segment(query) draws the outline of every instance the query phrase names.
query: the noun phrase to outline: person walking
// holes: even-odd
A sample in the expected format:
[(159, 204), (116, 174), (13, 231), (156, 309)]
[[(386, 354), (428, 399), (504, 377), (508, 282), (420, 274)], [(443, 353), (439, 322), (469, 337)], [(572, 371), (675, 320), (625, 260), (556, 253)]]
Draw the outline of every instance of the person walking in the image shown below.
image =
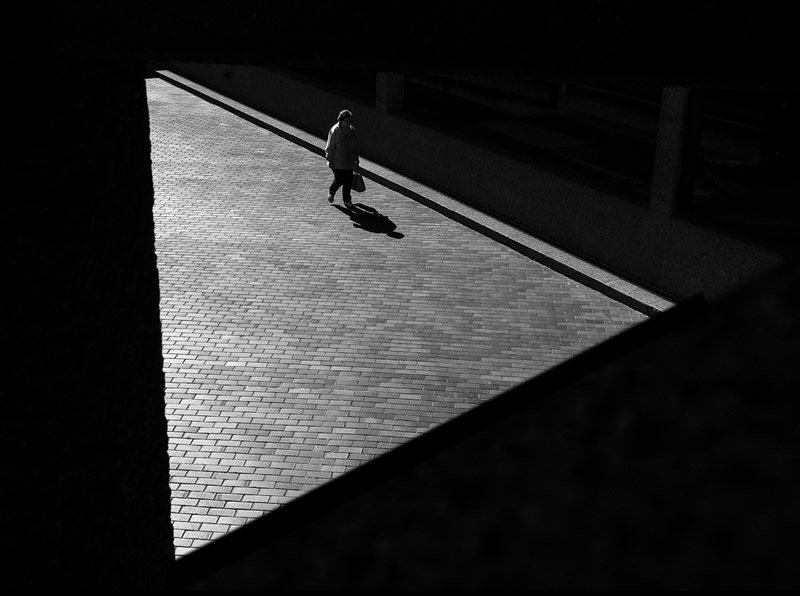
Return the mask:
[(325, 150), (328, 167), (333, 170), (334, 180), (329, 189), (328, 202), (333, 203), (335, 194), (341, 186), (344, 204), (349, 208), (352, 206), (351, 193), (354, 169), (357, 170), (359, 163), (359, 151), (358, 140), (355, 129), (352, 125), (353, 115), (349, 110), (342, 110), (338, 116), (337, 123), (329, 130)]

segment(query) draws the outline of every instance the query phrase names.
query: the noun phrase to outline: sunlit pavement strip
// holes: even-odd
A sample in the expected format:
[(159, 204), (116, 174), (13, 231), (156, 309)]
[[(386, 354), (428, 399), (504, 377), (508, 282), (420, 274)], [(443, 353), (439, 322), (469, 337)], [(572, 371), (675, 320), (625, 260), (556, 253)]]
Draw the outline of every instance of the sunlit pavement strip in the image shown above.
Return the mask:
[(149, 79), (155, 214), (170, 445), (173, 518), (177, 555), (182, 555), (537, 374), (646, 317), (491, 240), (398, 193), (368, 181), (367, 192), (353, 197), (363, 207), (356, 218), (326, 200), (331, 174), (321, 157), (164, 81)]

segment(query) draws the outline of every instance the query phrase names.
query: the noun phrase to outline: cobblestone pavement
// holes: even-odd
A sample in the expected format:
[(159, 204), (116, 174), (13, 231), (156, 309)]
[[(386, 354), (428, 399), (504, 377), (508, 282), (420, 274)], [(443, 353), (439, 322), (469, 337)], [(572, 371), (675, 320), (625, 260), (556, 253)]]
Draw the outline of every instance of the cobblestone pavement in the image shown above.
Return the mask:
[(391, 190), (367, 180), (367, 192), (354, 195), (354, 213), (326, 200), (331, 175), (322, 157), (157, 78), (146, 81), (150, 111), (157, 247), (171, 461), (172, 513), (178, 557), (537, 374), (641, 320), (646, 316), (571, 280)]

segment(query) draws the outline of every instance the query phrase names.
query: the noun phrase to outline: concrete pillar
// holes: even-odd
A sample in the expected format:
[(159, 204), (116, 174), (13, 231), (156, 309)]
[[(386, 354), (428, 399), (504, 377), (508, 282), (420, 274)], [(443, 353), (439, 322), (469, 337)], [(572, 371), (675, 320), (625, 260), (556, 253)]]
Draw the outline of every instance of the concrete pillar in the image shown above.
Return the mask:
[(694, 88), (669, 86), (663, 89), (651, 190), (650, 206), (655, 215), (669, 218), (680, 208), (685, 207), (690, 199), (696, 171), (700, 135), (702, 99), (702, 90)]
[(404, 73), (399, 73), (379, 72), (376, 76), (376, 110), (382, 113), (398, 113), (402, 111), (404, 100)]

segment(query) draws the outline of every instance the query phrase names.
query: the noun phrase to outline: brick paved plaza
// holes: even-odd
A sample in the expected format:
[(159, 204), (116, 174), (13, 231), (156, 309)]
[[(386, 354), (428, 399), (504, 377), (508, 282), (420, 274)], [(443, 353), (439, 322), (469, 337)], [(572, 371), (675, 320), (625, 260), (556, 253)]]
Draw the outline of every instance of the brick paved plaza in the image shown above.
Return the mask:
[(496, 395), (645, 318), (640, 313), (543, 266), (398, 193), (367, 180), (367, 192), (353, 195), (358, 208), (353, 214), (326, 200), (331, 175), (322, 157), (160, 79), (147, 80), (150, 111), (157, 244), (175, 539), (179, 556)]

